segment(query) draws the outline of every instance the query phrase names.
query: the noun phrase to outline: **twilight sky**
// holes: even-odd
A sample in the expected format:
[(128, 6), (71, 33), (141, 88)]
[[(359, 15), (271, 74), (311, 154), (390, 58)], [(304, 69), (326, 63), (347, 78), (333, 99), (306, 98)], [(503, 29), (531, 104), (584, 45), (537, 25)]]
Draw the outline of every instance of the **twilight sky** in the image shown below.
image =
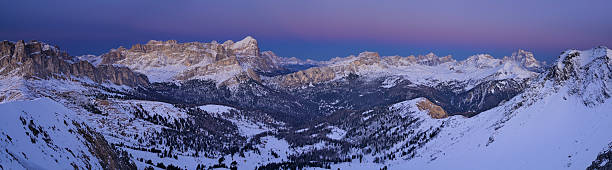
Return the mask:
[(29, 40), (36, 39), (56, 44), (73, 55), (92, 54), (101, 54), (112, 48), (146, 42), (151, 39), (163, 40), (175, 39), (181, 42), (239, 40), (249, 34), (257, 39), (262, 50), (271, 50), (281, 56), (322, 60), (338, 56), (345, 56), (367, 50), (376, 51), (384, 55), (408, 55), (432, 52), (442, 55), (450, 54), (459, 60), (478, 53), (488, 53), (500, 58), (520, 48), (534, 52), (536, 58), (552, 62), (561, 51), (570, 48), (586, 49), (601, 45), (612, 46), (612, 0), (462, 0), (384, 0), (374, 1), (352, 0), (199, 0), (168, 1), (164, 0), (106, 0), (102, 1), (64, 0), (56, 1), (10, 0), (0, 2), (0, 38), (15, 41), (21, 39)]

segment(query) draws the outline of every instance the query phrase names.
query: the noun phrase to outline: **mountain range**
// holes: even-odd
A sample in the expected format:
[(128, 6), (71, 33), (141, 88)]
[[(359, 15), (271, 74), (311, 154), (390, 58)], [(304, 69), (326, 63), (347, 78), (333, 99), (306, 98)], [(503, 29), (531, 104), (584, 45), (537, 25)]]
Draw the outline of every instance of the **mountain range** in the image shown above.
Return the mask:
[(320, 61), (281, 57), (270, 51), (261, 51), (256, 39), (249, 36), (240, 41), (210, 42), (151, 41), (128, 48), (119, 47), (101, 55), (72, 56), (53, 45), (36, 41), (0, 41), (0, 109), (5, 118), (0, 120), (0, 168), (15, 169), (252, 169), (451, 169), (493, 169), (501, 167), (508, 169), (612, 169), (612, 99), (612, 50), (602, 46), (586, 50), (573, 49), (562, 52), (554, 64), (537, 61), (532, 52), (519, 50), (508, 56), (497, 58), (487, 54), (477, 54), (460, 61), (448, 56), (440, 57), (432, 53), (416, 56), (381, 56), (374, 51)]

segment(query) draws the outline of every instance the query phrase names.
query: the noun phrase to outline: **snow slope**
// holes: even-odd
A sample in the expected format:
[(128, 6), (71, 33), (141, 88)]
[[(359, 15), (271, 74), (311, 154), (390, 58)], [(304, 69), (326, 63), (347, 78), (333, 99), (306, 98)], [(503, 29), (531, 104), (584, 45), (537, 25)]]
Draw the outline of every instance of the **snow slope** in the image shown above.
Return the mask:
[[(516, 98), (502, 106), (489, 110), (471, 118), (464, 118), (456, 115), (446, 119), (432, 119), (409, 105), (413, 101), (408, 101), (396, 104), (393, 108), (403, 108), (407, 116), (420, 117), (423, 121), (417, 131), (439, 126), (443, 121), (445, 125), (437, 136), (416, 151), (416, 157), (407, 160), (401, 159), (388, 161), (382, 164), (373, 164), (369, 162), (363, 164), (351, 163), (344, 163), (332, 165), (332, 169), (364, 169), (381, 168), (386, 165), (391, 169), (498, 169), (502, 167), (506, 169), (583, 169), (590, 165), (602, 149), (606, 148), (612, 140), (612, 122), (612, 102), (609, 98), (603, 103), (593, 107), (585, 105), (579, 96), (568, 95), (568, 88), (563, 88), (558, 92), (548, 95), (526, 107), (520, 107), (513, 111), (517, 103), (523, 101), (522, 95)], [(407, 142), (399, 142), (398, 146)]]
[(79, 131), (78, 123), (73, 123), (69, 115), (72, 112), (58, 103), (47, 98), (42, 98), (30, 101), (16, 101), (0, 104), (0, 113), (3, 117), (0, 120), (0, 150), (0, 164), (2, 168), (13, 169), (73, 169), (73, 166), (84, 167), (91, 169), (102, 169), (97, 158), (90, 153), (87, 142), (77, 131)]
[[(444, 119), (434, 119), (426, 117), (414, 110), (413, 101), (407, 101), (396, 104), (390, 107), (406, 114), (406, 116), (418, 117), (424, 119), (418, 129), (425, 129), (444, 123), (439, 134), (429, 142), (418, 148), (414, 158), (406, 158), (387, 161), (378, 167), (387, 166), (391, 169), (535, 169), (583, 169), (589, 166), (601, 150), (607, 148), (612, 140), (612, 110), (612, 101), (607, 93), (612, 87), (608, 86), (611, 76), (610, 69), (612, 52), (606, 48), (602, 49), (598, 48), (584, 51), (567, 51), (559, 60), (572, 60), (565, 62), (558, 62), (556, 67), (532, 82), (531, 86), (523, 93), (497, 107), (481, 113), (471, 118), (465, 118), (454, 116)], [(352, 163), (332, 165), (333, 168), (368, 169), (373, 168), (368, 166), (359, 166)], [(564, 69), (572, 66), (570, 70)]]
[[(405, 162), (397, 165), (403, 167), (425, 167), (429, 169), (445, 169), (452, 167), (463, 169), (492, 169), (498, 167), (514, 169), (581, 169), (588, 166), (602, 148), (606, 147), (612, 139), (612, 133), (608, 133), (612, 126), (612, 116), (610, 112), (612, 108), (612, 102), (607, 102), (596, 107), (590, 107), (583, 105), (579, 98), (573, 97), (565, 97), (563, 93), (557, 93), (544, 98), (527, 108), (522, 108), (510, 115), (505, 115), (501, 107), (485, 112), (471, 119), (467, 119), (454, 123), (459, 124), (457, 128), (450, 127), (442, 130), (442, 134), (448, 133), (452, 135), (442, 136), (430, 145), (434, 148), (442, 147), (440, 154), (430, 150), (414, 161)], [(453, 136), (460, 137), (457, 141), (452, 141)], [(510, 116), (509, 120), (501, 123), (501, 121)], [(464, 164), (471, 161), (477, 161), (473, 164)], [(468, 134), (463, 137), (457, 134)], [(437, 157), (437, 159), (430, 162), (430, 160)]]

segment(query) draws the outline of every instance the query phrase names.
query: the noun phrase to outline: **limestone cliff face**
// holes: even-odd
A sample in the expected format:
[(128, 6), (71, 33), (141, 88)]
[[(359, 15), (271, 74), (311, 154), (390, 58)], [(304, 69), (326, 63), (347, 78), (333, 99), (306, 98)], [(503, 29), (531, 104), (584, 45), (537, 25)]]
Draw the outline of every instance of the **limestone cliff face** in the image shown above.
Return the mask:
[(536, 60), (533, 54), (533, 53), (523, 50), (519, 49), (516, 53), (515, 51), (511, 56), (507, 56), (502, 59), (505, 61), (513, 61), (520, 64), (523, 67), (533, 71), (541, 71), (543, 63), (540, 62)]
[(328, 81), (333, 79), (336, 77), (336, 73), (329, 67), (314, 67), (316, 68), (311, 68), (306, 70), (300, 71), (290, 74), (285, 75), (283, 76), (281, 81), (282, 85), (287, 86), (296, 86), (307, 85), (311, 83), (318, 83)]
[(96, 67), (88, 62), (76, 60), (74, 57), (70, 57), (67, 53), (61, 52), (57, 48), (44, 43), (33, 41), (27, 43), (22, 40), (15, 43), (7, 41), (0, 42), (0, 54), (2, 54), (0, 61), (0, 75), (22, 76), (30, 78), (44, 78), (42, 79), (55, 78), (86, 77), (97, 83), (112, 83), (120, 85), (136, 86), (143, 85), (148, 85), (148, 79), (144, 75), (132, 72), (129, 68), (123, 67), (118, 67), (110, 65), (103, 65)]
[(130, 49), (122, 48), (114, 49), (107, 53), (101, 56), (102, 60), (101, 64), (119, 64), (124, 65), (136, 71), (147, 75), (153, 82), (196, 79), (211, 79), (221, 83), (237, 77), (245, 75), (253, 80), (260, 81), (258, 72), (272, 72), (284, 69), (273, 60), (276, 56), (272, 53), (266, 53), (264, 56), (259, 50), (257, 42), (254, 38), (249, 36), (242, 40), (237, 42), (230, 41), (220, 44), (214, 41), (209, 43), (196, 42), (180, 43), (174, 40), (162, 41), (152, 40), (145, 44), (139, 44), (133, 45)]
[(257, 41), (252, 37), (251, 36), (247, 36), (242, 40), (232, 44), (228, 47), (235, 52), (236, 55), (245, 56), (252, 56), (259, 57), (260, 55), (260, 50), (259, 50)]
[[(169, 65), (178, 65), (191, 66), (200, 63), (209, 63), (226, 58), (229, 52), (225, 50), (218, 44), (205, 44), (196, 42), (179, 44), (175, 40), (163, 41), (158, 41), (152, 40), (145, 44), (137, 44), (128, 49), (122, 47), (112, 50), (108, 53), (102, 55), (102, 64), (123, 64), (133, 69), (140, 70), (150, 67), (161, 67)], [(214, 50), (214, 52), (208, 51), (208, 49)]]
[(382, 59), (378, 53), (374, 52), (361, 52), (357, 57), (353, 56), (349, 57), (345, 60), (339, 61), (333, 61), (337, 63), (327, 66), (320, 67), (316, 67), (301, 71), (285, 75), (280, 77), (281, 85), (288, 86), (299, 86), (319, 83), (327, 81), (353, 73), (354, 74), (362, 71), (366, 71), (371, 69), (375, 69), (386, 68), (386, 66), (381, 64)]

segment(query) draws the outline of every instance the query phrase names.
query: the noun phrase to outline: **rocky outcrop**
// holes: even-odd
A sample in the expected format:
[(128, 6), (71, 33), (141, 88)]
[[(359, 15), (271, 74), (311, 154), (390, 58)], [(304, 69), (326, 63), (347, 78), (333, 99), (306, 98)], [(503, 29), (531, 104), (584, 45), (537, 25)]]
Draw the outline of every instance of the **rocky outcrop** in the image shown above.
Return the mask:
[(546, 79), (553, 81), (557, 86), (564, 85), (570, 88), (569, 93), (581, 96), (585, 105), (597, 105), (612, 97), (612, 50), (611, 50), (604, 46), (599, 47), (584, 51), (572, 50), (565, 51), (559, 58), (553, 67), (548, 72), (546, 75)]
[(152, 40), (145, 44), (139, 44), (133, 45), (130, 49), (120, 48), (111, 50), (110, 52), (101, 56), (104, 64), (119, 64), (124, 65), (138, 72), (146, 74), (153, 82), (173, 81), (176, 80), (181, 81), (193, 79), (211, 79), (219, 83), (238, 82), (235, 80), (227, 81), (239, 77), (245, 77), (252, 78), (257, 81), (261, 81), (259, 77), (258, 73), (263, 73), (274, 72), (285, 69), (276, 62), (279, 57), (271, 53), (266, 53), (262, 54), (259, 50), (257, 42), (254, 38), (249, 36), (240, 41), (236, 42), (229, 40), (220, 45), (215, 41), (208, 43), (197, 42), (179, 43), (175, 40), (161, 41)]
[(591, 164), (585, 169), (590, 170), (608, 170), (612, 169), (612, 142), (610, 143), (609, 143), (607, 148), (603, 151), (598, 154), (595, 160), (591, 162)]
[(0, 59), (0, 75), (22, 76), (30, 78), (41, 78), (45, 79), (52, 78), (64, 78), (69, 79), (77, 77), (82, 78), (88, 78), (97, 83), (112, 83), (120, 85), (135, 86), (148, 85), (148, 80), (146, 76), (133, 72), (128, 68), (109, 65), (102, 65), (97, 67), (86, 61), (81, 61), (70, 56), (66, 52), (61, 52), (56, 48), (44, 43), (33, 41), (26, 43), (22, 40), (15, 43), (7, 41), (1, 42), (3, 56)]
[(260, 53), (257, 42), (253, 37), (249, 36), (247, 36), (242, 40), (235, 43), (231, 44), (230, 49), (233, 50), (236, 55), (245, 56), (252, 56), (259, 57)]
[(125, 59), (125, 57), (121, 52), (126, 50), (125, 48), (121, 47), (120, 48), (111, 50), (110, 52), (106, 53), (101, 56), (101, 63), (99, 64), (112, 64), (118, 61)]
[(335, 61), (343, 64), (327, 66), (310, 68), (306, 70), (300, 71), (282, 76), (280, 77), (281, 85), (288, 86), (300, 86), (319, 83), (328, 81), (333, 79), (339, 76), (344, 76), (357, 73), (366, 69), (369, 67), (386, 67), (380, 64), (382, 60), (379, 54), (375, 52), (362, 52), (356, 57), (353, 56), (348, 58), (346, 61)]
[(359, 54), (358, 59), (352, 62), (352, 65), (357, 66), (367, 65), (371, 65), (380, 64), (381, 58), (379, 54), (375, 52), (363, 52)]
[(422, 111), (427, 111), (428, 115), (435, 119), (440, 119), (448, 117), (448, 115), (445, 110), (441, 107), (433, 103), (427, 99), (425, 98), (422, 99), (422, 100), (416, 103), (417, 108)]
[(272, 53), (264, 53), (263, 55), (257, 54), (259, 56), (252, 55), (242, 56), (237, 53), (237, 58), (241, 64), (244, 68), (250, 68), (259, 72), (271, 72), (284, 70), (285, 68), (282, 67), (278, 61), (278, 58), (281, 58)]
[(77, 126), (77, 131), (85, 140), (90, 152), (97, 158), (99, 159), (99, 162), (103, 169), (113, 170), (118, 169), (135, 169), (137, 168), (133, 161), (132, 162), (126, 152), (121, 152), (113, 148), (102, 135), (94, 131), (94, 130), (83, 124), (83, 125), (73, 122), (73, 125)]
[(307, 85), (312, 83), (314, 84), (331, 80), (335, 78), (336, 74), (331, 68), (327, 67), (314, 67), (316, 68), (311, 68), (306, 70), (300, 71), (290, 74), (282, 76), (282, 85), (287, 86), (296, 86)]
[(452, 59), (452, 56), (439, 57), (433, 53), (430, 53), (426, 55), (420, 55), (416, 58), (416, 62), (419, 64), (424, 65), (433, 66), (448, 62), (453, 62), (456, 60)]
[(520, 64), (523, 67), (531, 71), (533, 71), (540, 72), (542, 68), (542, 63), (536, 60), (533, 54), (533, 53), (520, 49), (518, 51), (513, 53), (510, 57), (507, 56), (503, 58), (503, 61), (513, 61)]
[(479, 69), (496, 67), (504, 63), (501, 60), (497, 59), (492, 56), (488, 54), (478, 54), (469, 57), (465, 60), (461, 61), (456, 64), (456, 67), (468, 67), (479, 68)]

